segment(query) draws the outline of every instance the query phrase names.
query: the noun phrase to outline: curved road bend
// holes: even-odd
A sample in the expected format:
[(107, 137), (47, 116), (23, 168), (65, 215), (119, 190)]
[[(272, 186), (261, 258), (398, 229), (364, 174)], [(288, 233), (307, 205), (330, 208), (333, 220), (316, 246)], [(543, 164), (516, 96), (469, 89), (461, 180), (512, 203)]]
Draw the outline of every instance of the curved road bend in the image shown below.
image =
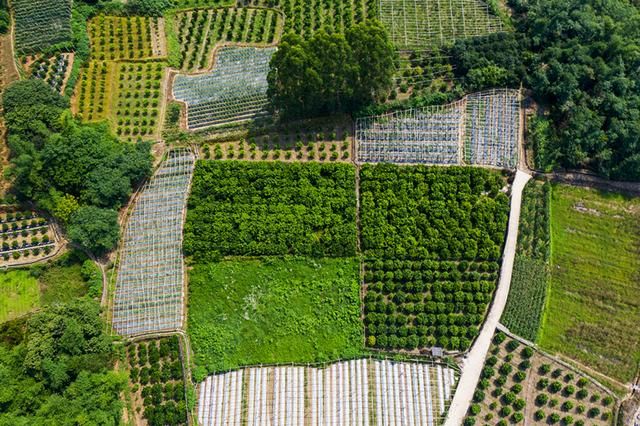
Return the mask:
[(460, 426), (463, 422), (471, 401), (480, 376), (485, 357), (489, 349), (493, 335), (500, 319), (506, 304), (510, 286), (515, 256), (522, 196), (522, 192), (531, 175), (518, 169), (513, 183), (507, 236), (504, 251), (499, 282), (491, 309), (478, 337), (463, 363), (462, 372), (457, 388), (446, 419), (445, 426)]

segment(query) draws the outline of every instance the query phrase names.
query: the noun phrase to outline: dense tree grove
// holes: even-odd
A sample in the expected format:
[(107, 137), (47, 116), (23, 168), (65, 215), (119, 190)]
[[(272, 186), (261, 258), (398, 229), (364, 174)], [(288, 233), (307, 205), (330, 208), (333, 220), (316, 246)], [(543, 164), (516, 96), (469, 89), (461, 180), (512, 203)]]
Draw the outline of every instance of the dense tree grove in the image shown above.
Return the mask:
[(11, 161), (13, 165), (14, 190), (19, 199), (34, 200), (43, 208), (49, 211), (71, 230), (72, 237), (78, 236), (77, 242), (99, 254), (112, 249), (117, 241), (118, 229), (115, 210), (121, 207), (129, 197), (133, 187), (149, 176), (152, 162), (148, 143), (122, 144), (111, 134), (105, 125), (82, 125), (75, 121), (67, 109), (69, 103), (41, 80), (31, 79), (15, 83), (6, 90), (2, 98), (9, 135), (8, 143), (11, 151)]
[(96, 301), (81, 299), (68, 304), (55, 305), (33, 315), (26, 320), (19, 320), (2, 325), (0, 332), (0, 363), (3, 367), (0, 376), (0, 424), (15, 425), (52, 424), (60, 425), (93, 424), (119, 424), (122, 408), (120, 394), (126, 387), (126, 377), (111, 371), (113, 360), (113, 351), (110, 338), (105, 332), (105, 325), (99, 316), (100, 308)]
[(367, 256), (391, 258), (426, 259), (495, 260), (500, 258), (508, 216), (509, 205), (508, 196), (500, 191), (506, 182), (499, 174), (483, 169), (452, 167), (448, 168), (426, 167), (400, 167), (392, 165), (365, 165), (361, 172), (361, 218), (362, 248)]
[(355, 256), (356, 239), (355, 224), (355, 170), (353, 166), (344, 164), (223, 162), (199, 161), (195, 170), (184, 233), (184, 252), (199, 260), (206, 260), (219, 255), (299, 255), (320, 257), (329, 256)]
[(272, 59), (269, 77), (269, 95), (274, 109), (280, 113), (283, 118), (299, 118), (343, 112), (351, 112), (377, 101), (385, 99), (392, 85), (395, 66), (395, 51), (386, 31), (379, 23), (374, 21), (355, 25), (344, 33), (330, 33), (320, 30), (307, 40), (292, 32), (284, 37)]
[(361, 226), (362, 248), (367, 259), (365, 266), (365, 318), (368, 346), (391, 349), (413, 349), (440, 346), (452, 350), (466, 350), (476, 335), (494, 291), (498, 274), (499, 260), (508, 218), (509, 203), (507, 195), (501, 191), (506, 181), (498, 173), (474, 168), (401, 167), (392, 165), (365, 165), (361, 172)]
[(517, 88), (521, 82), (532, 91), (533, 97), (540, 107), (540, 115), (531, 121), (529, 137), (535, 148), (535, 166), (540, 169), (567, 168), (587, 168), (607, 177), (624, 180), (639, 180), (640, 174), (640, 11), (627, 1), (611, 0), (510, 0), (516, 32), (459, 41), (448, 51), (457, 76), (467, 91), (508, 86)]

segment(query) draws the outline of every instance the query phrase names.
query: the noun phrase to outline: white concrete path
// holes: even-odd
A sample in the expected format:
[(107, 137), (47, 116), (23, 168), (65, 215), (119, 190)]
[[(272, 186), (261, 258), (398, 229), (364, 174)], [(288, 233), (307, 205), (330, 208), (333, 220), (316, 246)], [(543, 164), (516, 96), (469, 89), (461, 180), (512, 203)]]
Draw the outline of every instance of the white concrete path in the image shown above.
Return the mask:
[(462, 424), (472, 400), (473, 395), (481, 373), (485, 358), (490, 346), (493, 335), (504, 310), (509, 292), (517, 244), (517, 240), (523, 189), (531, 176), (523, 171), (518, 170), (513, 183), (512, 188), (509, 222), (503, 257), (499, 282), (490, 311), (478, 337), (464, 361), (461, 377), (444, 426), (458, 426)]

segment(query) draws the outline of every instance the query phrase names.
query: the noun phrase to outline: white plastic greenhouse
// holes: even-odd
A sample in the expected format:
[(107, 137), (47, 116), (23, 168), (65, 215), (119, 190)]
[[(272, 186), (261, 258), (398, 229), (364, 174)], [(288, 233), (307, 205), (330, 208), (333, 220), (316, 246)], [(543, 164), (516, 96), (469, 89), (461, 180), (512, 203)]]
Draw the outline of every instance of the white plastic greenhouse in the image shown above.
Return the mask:
[(455, 370), (439, 364), (431, 364), (360, 359), (352, 361), (335, 363), (322, 368), (285, 366), (279, 367), (256, 367), (207, 377), (199, 386), (197, 413), (199, 424), (206, 426), (229, 425), (312, 425), (369, 425), (436, 426), (443, 420), (454, 393), (457, 377)]

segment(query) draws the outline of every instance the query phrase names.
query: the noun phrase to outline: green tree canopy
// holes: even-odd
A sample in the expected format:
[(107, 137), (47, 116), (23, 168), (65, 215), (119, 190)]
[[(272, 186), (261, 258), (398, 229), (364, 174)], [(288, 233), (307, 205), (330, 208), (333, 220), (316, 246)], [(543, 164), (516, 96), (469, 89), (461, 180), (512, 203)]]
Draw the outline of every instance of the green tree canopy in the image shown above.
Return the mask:
[(320, 30), (307, 40), (295, 34), (289, 34), (284, 37), (278, 50), (272, 58), (268, 93), (274, 109), (287, 119), (354, 111), (386, 97), (392, 85), (392, 78), (395, 66), (395, 50), (384, 29), (377, 21), (353, 26), (346, 34), (330, 33)]
[(68, 232), (70, 238), (83, 247), (98, 255), (102, 255), (115, 247), (119, 238), (118, 216), (116, 211), (112, 210), (99, 208), (94, 206), (85, 206), (79, 208), (71, 217)]

